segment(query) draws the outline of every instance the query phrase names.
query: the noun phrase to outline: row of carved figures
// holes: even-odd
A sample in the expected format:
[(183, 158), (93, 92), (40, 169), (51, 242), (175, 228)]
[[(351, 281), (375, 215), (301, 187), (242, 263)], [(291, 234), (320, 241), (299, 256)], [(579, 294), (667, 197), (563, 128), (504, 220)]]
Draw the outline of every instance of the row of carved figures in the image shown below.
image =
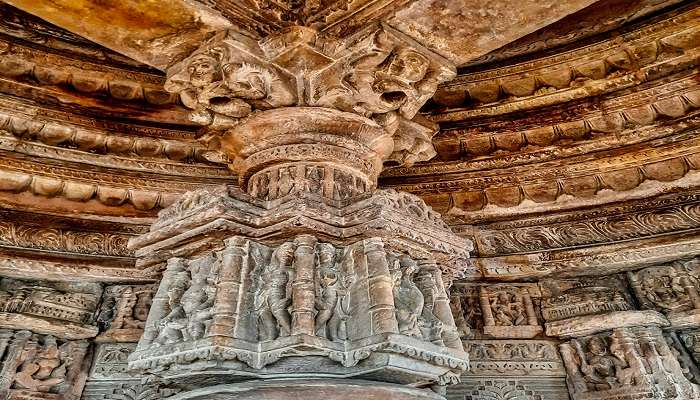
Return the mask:
[[(398, 333), (443, 345), (445, 336), (457, 335), (451, 319), (440, 318), (439, 302), (449, 311), (448, 299), (436, 265), (425, 266), (405, 255), (386, 253), (380, 261), (385, 270), (378, 279), (384, 279), (389, 286), (377, 289), (376, 293), (368, 295), (362, 288), (368, 286), (369, 277), (355, 270), (361, 267), (358, 257), (367, 257), (353, 248), (336, 247), (328, 243), (317, 243), (309, 244), (298, 241), (289, 241), (272, 248), (249, 242), (249, 250), (251, 263), (250, 274), (240, 280), (248, 290), (239, 297), (246, 307), (239, 320), (248, 320), (252, 326), (244, 337), (249, 340), (266, 341), (294, 334), (294, 320), (306, 319), (304, 326), (297, 330), (333, 341), (360, 339), (362, 335), (349, 326), (348, 321), (362, 308), (372, 308), (368, 303), (372, 297), (392, 296), (381, 301), (389, 302), (393, 310)], [(167, 284), (167, 303), (162, 317), (157, 321), (158, 329), (154, 342), (159, 345), (201, 339), (207, 333), (213, 317), (224, 257), (219, 255), (192, 261), (172, 261), (182, 264)], [(314, 299), (309, 303), (306, 297), (309, 292)], [(368, 269), (382, 268), (370, 265)]]

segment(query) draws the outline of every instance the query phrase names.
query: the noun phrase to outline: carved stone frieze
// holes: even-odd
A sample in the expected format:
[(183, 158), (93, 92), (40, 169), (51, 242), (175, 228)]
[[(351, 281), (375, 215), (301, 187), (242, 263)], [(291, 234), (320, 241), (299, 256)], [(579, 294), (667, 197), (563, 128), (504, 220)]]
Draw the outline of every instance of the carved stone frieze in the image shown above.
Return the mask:
[(540, 294), (536, 287), (529, 287), (525, 285), (481, 285), (479, 294), (484, 322), (483, 331), (485, 335), (500, 338), (531, 338), (541, 333), (542, 329), (538, 322), (537, 314), (530, 291)]
[(595, 246), (539, 252), (527, 254), (517, 254), (495, 257), (478, 258), (472, 260), (472, 268), (483, 271), (484, 277), (495, 277), (509, 281), (521, 279), (544, 278), (549, 276), (572, 277), (593, 273), (601, 275), (621, 272), (668, 263), (681, 258), (686, 259), (700, 255), (700, 241), (696, 236), (697, 229), (677, 233)]
[(456, 324), (463, 338), (481, 337), (488, 338), (532, 338), (543, 332), (538, 320), (540, 290), (535, 284), (516, 284), (512, 285), (504, 284), (477, 284), (455, 283), (452, 290), (452, 306)]
[(117, 155), (133, 155), (145, 158), (161, 158), (176, 161), (188, 162), (193, 161), (206, 161), (203, 157), (204, 150), (199, 144), (185, 141), (169, 140), (156, 138), (119, 135), (96, 129), (88, 129), (78, 126), (33, 118), (14, 112), (2, 110), (0, 114), (0, 130), (6, 131), (15, 137), (25, 140), (33, 140), (51, 146), (74, 148), (87, 152), (100, 152)]
[(625, 279), (618, 274), (603, 278), (582, 278), (574, 280), (544, 280), (540, 282), (543, 294), (542, 303), (542, 316), (547, 323), (588, 315), (604, 314), (610, 312), (628, 311), (634, 309), (632, 300), (626, 288), (627, 284)]
[(68, 341), (56, 339), (54, 336), (33, 334), (28, 331), (21, 331), (1, 330), (0, 335), (0, 353), (2, 357), (0, 380), (0, 396), (7, 399), (18, 400), (79, 400), (81, 394), (89, 366), (89, 343), (85, 341)]
[(90, 95), (106, 95), (118, 101), (137, 101), (149, 105), (160, 105), (176, 103), (177, 97), (164, 90), (162, 86), (163, 80), (161, 76), (139, 71), (129, 71), (100, 64), (87, 62), (77, 62), (73, 59), (64, 57), (58, 54), (43, 51), (14, 42), (8, 42), (0, 38), (1, 53), (3, 58), (0, 64), (0, 76), (11, 79), (21, 80), (32, 79), (41, 86), (57, 86), (70, 87), (74, 92)]
[(175, 394), (177, 390), (164, 387), (154, 383), (148, 383), (140, 373), (129, 370), (128, 365), (128, 358), (136, 346), (136, 343), (101, 343), (96, 345), (95, 356), (80, 400), (159, 400)]
[(131, 236), (127, 235), (102, 232), (95, 232), (45, 227), (33, 224), (20, 224), (9, 221), (0, 221), (0, 246), (20, 248), (31, 248), (39, 250), (58, 251), (69, 253), (114, 256), (130, 256), (134, 253), (127, 248), (128, 241)]
[(696, 399), (699, 393), (700, 388), (686, 379), (681, 366), (658, 328), (651, 327), (637, 327), (635, 328), (618, 328), (608, 332), (573, 340), (560, 346), (562, 356), (568, 372), (568, 384), (573, 399), (624, 399), (643, 398), (666, 399)]
[[(466, 358), (451, 314), (439, 267), (429, 260), (418, 260), (386, 250), (379, 239), (369, 239), (340, 247), (318, 241), (314, 236), (301, 235), (276, 247), (268, 247), (240, 237), (231, 238), (223, 251), (191, 260), (171, 259), (153, 303), (143, 337), (131, 358), (131, 367), (153, 372), (165, 377), (176, 376), (191, 363), (218, 361), (236, 366), (226, 374), (261, 375), (288, 374), (285, 358), (291, 356), (324, 356), (340, 364), (332, 370), (350, 369), (363, 376), (370, 370), (392, 368), (392, 361), (380, 362), (381, 354), (392, 354), (400, 358), (406, 357), (432, 366), (431, 379), (442, 384), (457, 372), (466, 369)], [(213, 377), (222, 374), (221, 367), (214, 367), (207, 372)]]
[(565, 382), (566, 372), (555, 342), (543, 340), (465, 340), (464, 345), (470, 357), (470, 370), (462, 374), (462, 382), (448, 389), (447, 399), (475, 400), (486, 399), (537, 400), (564, 400), (569, 398)]
[[(697, 47), (698, 28), (695, 20), (700, 13), (696, 7), (679, 14), (672, 14), (658, 22), (629, 31), (615, 37), (568, 51), (560, 52), (531, 61), (471, 74), (465, 74), (441, 87), (435, 98), (439, 104), (454, 108), (477, 108), (484, 103), (493, 108), (494, 103), (510, 103), (535, 96), (547, 96), (550, 100), (563, 90), (575, 91), (584, 87), (593, 88), (596, 81), (605, 81), (603, 92), (619, 90), (619, 86), (629, 86), (628, 79), (624, 79), (625, 75), (636, 74), (635, 79), (649, 80), (659, 77), (660, 64), (672, 62)], [(577, 96), (570, 94), (562, 101), (569, 101)], [(588, 96), (599, 91), (587, 90)], [(449, 114), (437, 118), (449, 118)], [(485, 113), (484, 106), (479, 112)], [(615, 85), (616, 80), (621, 83)]]
[(481, 254), (489, 256), (538, 251), (594, 244), (598, 244), (651, 236), (700, 227), (696, 222), (700, 211), (700, 196), (696, 193), (691, 192), (681, 195), (666, 195), (655, 198), (610, 205), (587, 212), (561, 213), (548, 218), (525, 218), (512, 221), (491, 223), (472, 231), (478, 243)]
[[(130, 239), (129, 245), (140, 258), (137, 263), (143, 268), (162, 263), (172, 255), (189, 256), (212, 247), (223, 248), (223, 237), (241, 234), (253, 238), (265, 236), (266, 240), (282, 241), (291, 234), (322, 230), (327, 236), (362, 238), (382, 237), (385, 243), (397, 251), (406, 252), (419, 259), (429, 255), (436, 260), (447, 276), (456, 277), (471, 273), (468, 255), (472, 247), (471, 242), (453, 234), (433, 210), (417, 197), (389, 190), (377, 190), (371, 195), (364, 195), (341, 201), (329, 201), (317, 194), (291, 195), (273, 202), (262, 201), (230, 188), (221, 188), (216, 191), (202, 190), (188, 193), (169, 208), (162, 211), (159, 220), (153, 224), (149, 233)], [(187, 246), (177, 249), (183, 241), (190, 242)]]
[(520, 376), (556, 376), (561, 377), (565, 376), (564, 367), (560, 358), (556, 342), (541, 340), (465, 340), (464, 346), (470, 357), (470, 370), (464, 375), (487, 376), (491, 375)]
[(37, 332), (71, 340), (96, 337), (98, 330), (95, 319), (95, 315), (102, 292), (102, 287), (98, 284), (66, 283), (58, 282), (37, 282), (23, 281), (7, 278), (0, 278), (0, 328), (11, 329), (30, 329)]

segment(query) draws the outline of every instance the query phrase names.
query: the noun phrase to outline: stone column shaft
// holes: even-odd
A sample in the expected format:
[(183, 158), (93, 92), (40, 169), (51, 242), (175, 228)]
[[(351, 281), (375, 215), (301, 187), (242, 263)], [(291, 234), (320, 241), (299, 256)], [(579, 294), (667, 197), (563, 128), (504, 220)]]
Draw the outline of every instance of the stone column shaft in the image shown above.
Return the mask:
[(371, 318), (371, 323), (372, 333), (394, 333), (398, 332), (398, 326), (394, 314), (394, 303), (391, 277), (383, 246), (381, 239), (369, 239), (364, 241), (364, 248), (367, 264), (368, 282), (370, 298), (369, 310)]
[(208, 335), (213, 336), (217, 335), (238, 337), (237, 333), (241, 310), (243, 279), (247, 274), (249, 269), (246, 260), (248, 250), (247, 241), (241, 237), (235, 237), (226, 241), (227, 247), (222, 253), (221, 268), (217, 284), (217, 291), (215, 304), (213, 314), (213, 321), (209, 330)]
[(295, 276), (292, 285), (292, 301), (293, 305), (292, 312), (292, 334), (301, 334), (314, 335), (314, 307), (315, 293), (314, 282), (315, 250), (316, 238), (310, 235), (303, 235), (296, 238), (297, 246), (294, 256)]

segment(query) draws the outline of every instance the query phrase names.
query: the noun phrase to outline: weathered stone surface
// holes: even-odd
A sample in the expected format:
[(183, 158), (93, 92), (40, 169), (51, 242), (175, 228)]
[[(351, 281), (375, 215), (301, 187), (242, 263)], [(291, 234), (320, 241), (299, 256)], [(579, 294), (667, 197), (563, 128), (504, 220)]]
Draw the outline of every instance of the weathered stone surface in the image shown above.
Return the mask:
[(203, 7), (198, 7), (185, 1), (142, 2), (138, 1), (116, 1), (105, 4), (91, 0), (79, 1), (34, 1), (12, 0), (8, 3), (102, 45), (124, 54), (139, 61), (158, 68), (165, 68), (197, 47), (196, 43), (206, 38), (218, 30), (226, 28), (229, 24), (227, 20)]
[(699, 399), (700, 391), (699, 208), (699, 3), (673, 0), (546, 2), (456, 2), (388, 0), (104, 2), (10, 1), (0, 5), (0, 326), (0, 399), (145, 400), (215, 398), (405, 398), (483, 400)]
[[(415, 2), (405, 9), (398, 12), (389, 20), (391, 24), (459, 65), (492, 51), (503, 45), (528, 34), (563, 17), (596, 2), (592, 0), (580, 0), (563, 3), (552, 1), (527, 1), (516, 4), (506, 1), (461, 1), (425, 0)], [(512, 21), (517, 21), (517, 27), (513, 26)]]

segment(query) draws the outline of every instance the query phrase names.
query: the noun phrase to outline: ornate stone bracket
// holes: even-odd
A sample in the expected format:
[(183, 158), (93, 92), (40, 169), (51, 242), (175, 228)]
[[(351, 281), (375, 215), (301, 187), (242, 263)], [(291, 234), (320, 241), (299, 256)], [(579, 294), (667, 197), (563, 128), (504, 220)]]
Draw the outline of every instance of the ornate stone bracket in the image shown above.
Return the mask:
[[(426, 49), (408, 37), (388, 26), (374, 24), (342, 40), (302, 27), (292, 27), (258, 42), (231, 32), (221, 33), (189, 57), (168, 70), (166, 90), (179, 94), (183, 104), (191, 110), (191, 120), (205, 127), (202, 133), (214, 147), (221, 147), (231, 159), (233, 171), (244, 174), (247, 169), (241, 162), (249, 151), (259, 151), (243, 138), (271, 139), (280, 134), (285, 135), (275, 140), (290, 140), (290, 133), (315, 135), (315, 142), (325, 143), (326, 157), (339, 155), (342, 161), (351, 156), (342, 154), (343, 150), (355, 153), (355, 147), (369, 146), (354, 156), (370, 160), (374, 167), (363, 184), (370, 184), (381, 169), (381, 163), (388, 159), (400, 164), (411, 165), (415, 162), (429, 159), (435, 155), (431, 140), (438, 127), (417, 115), (418, 109), (434, 94), (438, 84), (455, 76), (455, 69), (448, 61)], [(339, 142), (334, 132), (313, 132), (318, 124), (328, 129), (329, 125), (360, 135), (369, 134), (371, 140), (355, 140), (350, 136)], [(265, 133), (263, 137), (257, 128), (283, 119), (289, 122), (300, 121), (303, 126), (291, 127), (275, 124), (286, 131)], [(256, 117), (256, 113), (284, 107), (311, 107), (316, 109), (281, 110), (263, 117)], [(294, 136), (297, 148), (309, 140)], [(254, 130), (247, 136), (241, 137), (240, 132)], [(335, 146), (335, 151), (328, 152), (329, 146)], [(247, 177), (242, 177), (242, 184), (247, 183)], [(343, 113), (353, 113), (355, 117)]]

